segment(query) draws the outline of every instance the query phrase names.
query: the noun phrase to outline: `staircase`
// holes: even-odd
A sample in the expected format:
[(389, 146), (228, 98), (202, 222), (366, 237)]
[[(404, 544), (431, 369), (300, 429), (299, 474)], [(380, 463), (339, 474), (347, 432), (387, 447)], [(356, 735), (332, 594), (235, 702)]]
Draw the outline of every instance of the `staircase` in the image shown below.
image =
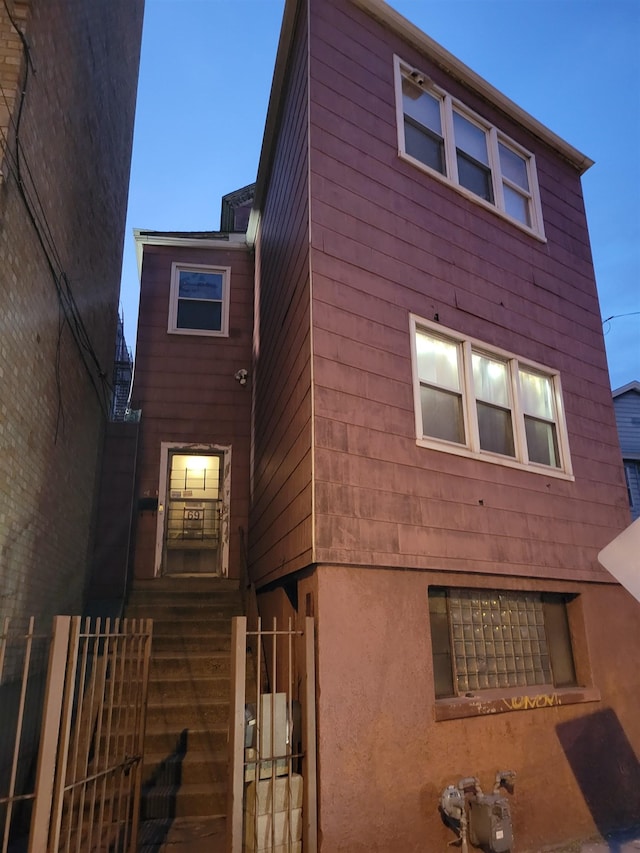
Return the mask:
[(154, 620), (147, 710), (141, 810), (140, 850), (151, 852), (161, 844), (174, 818), (220, 817), (226, 813), (227, 769), (227, 736), (229, 712), (231, 618), (243, 612), (238, 582), (221, 578), (168, 576), (134, 583), (124, 615), (130, 618), (150, 618)]

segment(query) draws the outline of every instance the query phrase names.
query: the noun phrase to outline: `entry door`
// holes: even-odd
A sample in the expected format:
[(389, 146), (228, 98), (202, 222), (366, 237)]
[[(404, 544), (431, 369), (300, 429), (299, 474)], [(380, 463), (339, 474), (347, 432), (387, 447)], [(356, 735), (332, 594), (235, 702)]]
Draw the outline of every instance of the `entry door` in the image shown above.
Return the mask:
[(168, 458), (166, 500), (164, 510), (165, 520), (164, 525), (163, 574), (185, 573), (190, 574), (223, 574), (223, 532), (225, 515), (224, 496), (224, 454), (220, 452), (194, 452), (188, 449), (181, 448), (169, 451)]

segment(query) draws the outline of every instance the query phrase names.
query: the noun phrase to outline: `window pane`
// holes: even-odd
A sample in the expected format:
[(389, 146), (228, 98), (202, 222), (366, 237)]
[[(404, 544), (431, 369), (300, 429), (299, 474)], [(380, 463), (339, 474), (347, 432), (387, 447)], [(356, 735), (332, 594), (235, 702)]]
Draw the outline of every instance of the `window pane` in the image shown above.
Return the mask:
[(444, 149), (444, 141), (422, 128), (417, 127), (412, 119), (405, 119), (405, 152), (441, 174), (445, 174)]
[(423, 435), (441, 439), (461, 444), (465, 444), (463, 419), (462, 402), (460, 395), (429, 387), (421, 386), (421, 403)]
[(525, 413), (550, 420), (554, 420), (553, 386), (550, 377), (530, 372), (521, 368), (519, 372), (522, 403)]
[(543, 605), (546, 633), (550, 656), (554, 685), (560, 687), (577, 685), (574, 661), (572, 651), (565, 597), (561, 595), (548, 594), (543, 596)]
[(537, 420), (529, 416), (525, 416), (525, 427), (528, 453), (530, 461), (555, 467), (560, 467), (555, 424)]
[(530, 227), (531, 226), (530, 211), (530, 203), (527, 197), (521, 195), (507, 185), (503, 185), (505, 208), (506, 212), (515, 219)]
[(501, 170), (502, 175), (526, 191), (529, 191), (529, 186), (526, 160), (501, 143), (498, 143)]
[(474, 352), (472, 356), (475, 397), (490, 403), (510, 409), (510, 399), (508, 387), (508, 369), (505, 363)]
[(488, 167), (483, 166), (471, 160), (458, 150), (457, 154), (458, 178), (460, 185), (468, 189), (480, 197), (493, 204), (493, 194), (491, 178), (491, 173)]
[(488, 166), (488, 161), (486, 137), (485, 131), (476, 125), (464, 118), (458, 113), (453, 111), (453, 119), (456, 148), (460, 149), (470, 155), (479, 162)]
[(184, 270), (179, 270), (179, 297), (202, 299), (222, 300), (223, 294), (223, 275), (220, 273), (213, 273)]
[[(455, 691), (459, 695), (471, 690), (505, 687), (548, 685), (553, 683), (542, 598), (541, 594), (491, 590), (449, 589), (447, 593), (450, 636), (450, 646), (455, 664)], [(430, 611), (432, 606), (430, 589)]]
[(458, 365), (459, 349), (457, 344), (421, 332), (416, 334), (416, 342), (419, 378), (423, 381), (428, 382), (456, 390), (460, 390), (460, 381)]
[(447, 608), (446, 590), (430, 588), (428, 593), (429, 597), (430, 624), (433, 661), (435, 692), (437, 698), (446, 697), (454, 695), (449, 624)]
[(515, 457), (512, 421), (510, 410), (505, 410), (488, 405), (478, 401), (477, 406), (477, 411), (480, 445), (482, 450)]
[(215, 302), (191, 300), (178, 300), (177, 323), (177, 328), (198, 330), (221, 331), (222, 327), (222, 302)]
[(403, 77), (402, 85), (403, 93), (403, 106), (404, 114), (415, 119), (422, 125), (442, 136), (440, 109), (440, 101)]

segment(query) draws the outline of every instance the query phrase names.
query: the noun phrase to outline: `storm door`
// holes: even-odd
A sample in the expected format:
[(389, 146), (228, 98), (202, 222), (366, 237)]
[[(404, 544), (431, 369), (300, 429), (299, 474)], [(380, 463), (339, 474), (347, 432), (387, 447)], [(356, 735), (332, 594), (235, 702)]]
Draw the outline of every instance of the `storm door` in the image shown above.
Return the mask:
[(168, 452), (164, 533), (163, 574), (185, 573), (190, 574), (223, 574), (223, 521), (225, 517), (224, 496), (224, 453), (194, 452), (181, 448)]

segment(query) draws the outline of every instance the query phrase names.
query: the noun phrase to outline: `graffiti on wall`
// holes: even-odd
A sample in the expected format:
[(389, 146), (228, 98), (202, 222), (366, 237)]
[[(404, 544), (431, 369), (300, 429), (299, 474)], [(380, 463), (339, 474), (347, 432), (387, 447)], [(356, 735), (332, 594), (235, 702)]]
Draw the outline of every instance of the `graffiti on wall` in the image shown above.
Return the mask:
[(552, 707), (561, 705), (560, 697), (555, 693), (551, 694), (538, 694), (531, 696), (521, 696), (502, 699), (503, 704), (508, 710), (517, 711)]

